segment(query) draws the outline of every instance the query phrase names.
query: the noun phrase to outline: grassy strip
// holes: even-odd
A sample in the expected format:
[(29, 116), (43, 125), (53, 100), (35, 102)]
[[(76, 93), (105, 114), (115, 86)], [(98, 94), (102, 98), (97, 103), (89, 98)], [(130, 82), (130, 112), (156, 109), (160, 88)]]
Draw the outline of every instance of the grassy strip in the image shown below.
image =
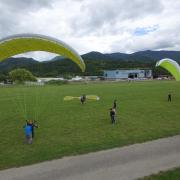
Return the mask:
[[(166, 82), (135, 82), (111, 83), (79, 85), (46, 86), (44, 87), (29, 87), (27, 88), (19, 86), (10, 88), (0, 88), (0, 169), (21, 166), (62, 157), (69, 155), (73, 155), (128, 145), (129, 144), (138, 143), (163, 137), (172, 136), (180, 133), (180, 113), (179, 109), (180, 99), (180, 83), (172, 81)], [(26, 116), (38, 120), (39, 128), (35, 130), (36, 136), (32, 145), (26, 145), (23, 143), (24, 139), (23, 126)], [(78, 96), (83, 94), (94, 94), (100, 97), (100, 101), (88, 101), (85, 105), (81, 105), (78, 100), (70, 101), (63, 101), (63, 97), (69, 95), (74, 96)], [(117, 99), (117, 123), (114, 127), (110, 124), (109, 113), (109, 109), (112, 105), (113, 99)], [(172, 91), (172, 103), (167, 102), (167, 92)]]
[(138, 179), (141, 180), (179, 180), (180, 178), (180, 168), (178, 168), (164, 172), (163, 171), (157, 174), (142, 178), (143, 179)]

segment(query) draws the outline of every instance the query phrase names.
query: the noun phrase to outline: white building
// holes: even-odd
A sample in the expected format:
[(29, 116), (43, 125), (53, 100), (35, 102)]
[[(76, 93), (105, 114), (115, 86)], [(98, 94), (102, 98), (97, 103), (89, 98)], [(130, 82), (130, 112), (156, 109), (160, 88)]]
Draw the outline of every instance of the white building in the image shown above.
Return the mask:
[(64, 78), (55, 78), (49, 77), (51, 78), (37, 78), (37, 81), (40, 82), (47, 82), (52, 80), (56, 80), (56, 81), (60, 80), (64, 80)]
[(130, 78), (132, 79), (137, 78), (141, 79), (142, 78), (151, 78), (152, 76), (152, 70), (146, 70), (134, 69), (132, 70), (105, 70), (104, 73), (104, 78), (107, 79), (126, 79)]
[(70, 80), (75, 81), (79, 81), (83, 79), (81, 78), (83, 77), (77, 76), (74, 77)]

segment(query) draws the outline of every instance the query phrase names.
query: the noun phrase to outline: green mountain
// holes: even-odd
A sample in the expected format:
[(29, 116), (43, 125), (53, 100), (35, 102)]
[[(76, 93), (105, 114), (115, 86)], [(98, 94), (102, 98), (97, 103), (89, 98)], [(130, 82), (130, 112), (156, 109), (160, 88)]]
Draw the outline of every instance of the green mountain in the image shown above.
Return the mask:
[[(142, 51), (130, 54), (120, 53), (113, 53), (105, 54), (98, 52), (93, 51), (86, 54), (82, 55), (86, 65), (86, 72), (82, 75), (102, 75), (104, 70), (113, 69), (129, 69), (134, 68), (149, 69), (153, 69), (153, 73), (155, 74), (159, 73), (166, 74), (166, 72), (160, 68), (155, 68), (155, 64), (157, 60), (164, 58), (170, 58), (175, 60), (180, 63), (180, 51)], [(0, 62), (0, 73), (6, 74), (13, 69), (19, 68), (25, 68), (29, 70), (36, 76), (46, 77), (50, 76), (57, 77), (55, 76), (76, 75), (81, 75), (82, 73), (75, 63), (66, 59), (61, 56), (58, 56), (49, 61), (39, 62), (31, 58), (10, 58), (4, 61)]]

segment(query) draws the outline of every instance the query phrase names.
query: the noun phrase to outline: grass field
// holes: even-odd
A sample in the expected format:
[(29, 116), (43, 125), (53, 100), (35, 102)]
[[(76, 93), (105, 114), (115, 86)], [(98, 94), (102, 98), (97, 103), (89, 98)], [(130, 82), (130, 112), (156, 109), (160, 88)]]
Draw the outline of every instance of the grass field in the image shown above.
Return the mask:
[[(180, 134), (180, 113), (179, 109), (180, 101), (180, 83), (173, 81), (156, 81), (152, 82), (135, 82), (109, 83), (78, 85), (49, 86), (41, 87), (26, 87), (20, 86), (0, 88), (0, 169), (20, 166), (62, 157), (68, 155), (72, 155), (127, 145), (129, 144), (138, 143), (158, 138)], [(24, 137), (23, 126), (25, 122), (25, 116), (38, 120), (39, 128), (35, 130), (35, 138), (32, 145), (26, 145), (23, 143)], [(81, 105), (79, 101), (63, 101), (63, 97), (68, 95), (73, 96), (78, 96), (84, 94), (96, 94), (101, 98), (100, 101), (88, 101), (85, 105)], [(110, 125), (109, 113), (109, 109), (112, 105), (113, 99), (117, 99), (117, 125)], [(167, 102), (167, 95), (170, 90), (172, 93), (172, 103)]]
[(180, 178), (180, 168), (176, 168), (178, 169), (169, 170), (171, 171), (161, 172), (159, 173), (151, 176), (140, 179), (138, 180), (179, 180)]

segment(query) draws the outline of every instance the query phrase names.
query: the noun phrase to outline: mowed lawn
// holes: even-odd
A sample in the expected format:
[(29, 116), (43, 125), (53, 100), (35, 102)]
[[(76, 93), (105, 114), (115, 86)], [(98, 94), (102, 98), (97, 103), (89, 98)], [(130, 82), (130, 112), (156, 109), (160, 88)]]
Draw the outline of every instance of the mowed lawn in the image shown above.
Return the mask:
[(143, 179), (138, 179), (141, 180), (179, 180), (180, 178), (180, 168), (176, 168), (178, 169), (168, 170), (170, 171), (161, 172), (157, 174), (142, 178)]
[[(153, 81), (151, 82), (132, 82), (110, 83), (88, 84), (36, 87), (26, 87), (20, 86), (0, 88), (0, 169), (20, 166), (62, 157), (68, 155), (72, 155), (116, 147), (124, 146), (129, 144), (138, 143), (158, 138), (180, 134), (180, 83), (173, 81)], [(25, 124), (25, 116), (37, 120), (39, 128), (35, 130), (35, 138), (32, 145), (27, 145), (23, 143), (24, 139), (23, 125)], [(63, 101), (63, 97), (67, 95), (78, 96), (83, 94), (94, 94), (100, 97), (100, 101), (88, 101), (82, 106), (78, 100), (68, 101)], [(117, 125), (110, 125), (109, 109), (112, 105), (113, 99), (117, 99)], [(169, 91), (172, 93), (172, 102), (167, 102), (167, 95)]]

